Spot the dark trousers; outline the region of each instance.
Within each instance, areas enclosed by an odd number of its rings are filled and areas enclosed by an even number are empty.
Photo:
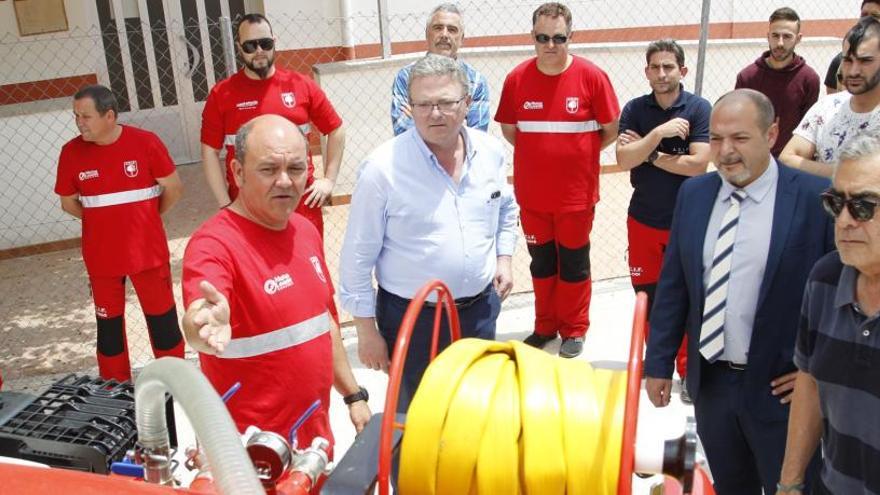
[[[744,390],[746,371],[731,370],[726,363],[709,364],[703,361],[699,394],[695,403],[697,430],[703,445],[714,481],[715,490],[718,495],[758,495],[775,493],[784,455],[788,421],[765,421],[757,418],[746,402]],[[819,460],[816,454],[807,471],[808,486],[818,473]]]
[[[433,325],[436,308],[424,306],[416,321],[407,354],[403,374],[397,408],[398,412],[406,412],[413,395],[429,362]],[[458,311],[462,338],[471,337],[494,340],[497,318],[500,312],[500,300],[491,283],[480,295],[466,305],[458,307]],[[376,306],[376,319],[378,328],[388,347],[389,353],[393,353],[400,325],[410,301],[389,292],[379,287]],[[449,345],[449,329],[444,310],[443,312],[438,343],[438,353]]]

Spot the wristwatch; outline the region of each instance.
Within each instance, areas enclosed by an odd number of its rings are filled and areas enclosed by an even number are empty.
[[[659,158],[659,150],[655,149],[649,156],[647,160],[647,161],[652,163]]]
[[[369,399],[369,395],[367,389],[360,385],[358,392],[348,395],[343,397],[343,400],[346,405],[350,405],[356,402],[361,401],[367,402]]]

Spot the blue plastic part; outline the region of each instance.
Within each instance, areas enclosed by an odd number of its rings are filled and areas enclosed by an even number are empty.
[[[321,400],[317,399],[316,401],[312,403],[296,421],[293,425],[290,430],[288,439],[290,444],[296,449],[296,432],[302,425],[317,409],[321,404]]]
[[[231,398],[241,387],[241,382],[236,382],[220,397],[224,403],[228,402]]]
[[[125,462],[113,462],[110,467],[111,472],[115,474],[120,475],[140,478],[144,478],[144,470],[142,465]]]

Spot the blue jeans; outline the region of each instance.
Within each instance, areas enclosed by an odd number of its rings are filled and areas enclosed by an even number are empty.
[[[406,412],[413,395],[429,362],[435,308],[424,306],[421,311],[414,326],[404,368],[397,408],[397,412]],[[487,288],[466,305],[458,308],[459,318],[462,338],[471,337],[494,340],[496,328],[496,321],[500,311],[501,302],[493,286],[489,284]],[[376,305],[376,320],[378,328],[388,347],[389,353],[393,353],[400,325],[411,300],[390,293],[379,286]],[[449,345],[449,329],[445,311],[443,311],[438,342],[438,353]]]

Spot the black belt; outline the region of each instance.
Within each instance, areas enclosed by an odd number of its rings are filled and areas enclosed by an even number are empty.
[[[717,360],[712,364],[716,365],[723,366],[735,371],[745,371],[747,368],[747,364],[743,363],[735,363],[728,361]]]
[[[478,302],[486,297],[490,294],[489,290],[494,290],[494,286],[491,282],[485,289],[476,295],[468,297],[460,298],[454,300],[455,306],[459,309],[467,308]],[[435,302],[425,301],[424,306],[430,308],[435,308],[438,304]]]

